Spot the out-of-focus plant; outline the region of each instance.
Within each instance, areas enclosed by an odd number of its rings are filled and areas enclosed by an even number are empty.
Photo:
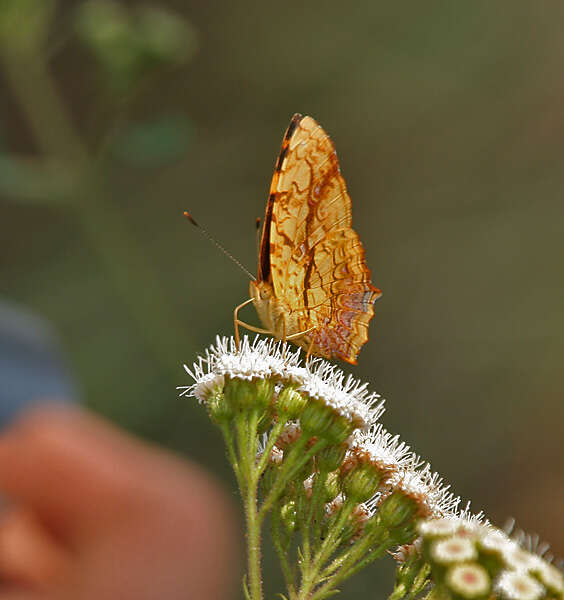
[[[191,59],[197,48],[197,36],[190,24],[176,15],[156,5],[144,4],[128,10],[120,3],[110,0],[91,0],[79,6],[76,15],[75,26],[78,36],[93,52],[105,72],[108,82],[118,90],[128,89],[155,69],[162,66],[181,65]]]
[[[0,192],[8,201],[49,204],[70,209],[92,248],[96,251],[156,360],[169,369],[176,355],[173,345],[182,322],[163,292],[155,270],[121,214],[108,167],[108,157],[137,166],[159,166],[180,156],[192,139],[192,128],[186,115],[154,114],[148,122],[128,123],[127,107],[152,79],[166,68],[180,68],[194,56],[198,46],[197,33],[186,19],[156,4],[129,6],[113,0],[88,0],[77,5],[72,13],[55,0],[0,0],[0,59],[5,81],[34,137],[36,150],[28,155],[14,154],[5,147],[0,151]],[[51,59],[54,55],[72,51],[73,44],[79,44],[88,49],[95,68],[84,68],[100,75],[94,82],[109,100],[110,109],[96,142],[89,140],[75,124],[61,89],[52,73]]]

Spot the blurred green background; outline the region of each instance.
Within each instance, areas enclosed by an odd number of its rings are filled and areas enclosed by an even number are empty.
[[[180,364],[191,361],[219,334],[232,334],[232,307],[247,298],[247,278],[186,223],[181,211],[187,209],[252,271],[256,267],[254,218],[262,215],[281,138],[294,111],[314,116],[334,139],[353,202],[354,225],[363,240],[375,284],[383,290],[358,367],[343,366],[388,399],[383,422],[431,462],[460,495],[501,525],[508,515],[550,542],[556,554],[564,554],[564,400],[564,255],[564,3],[557,1],[391,2],[369,1],[203,2],[172,0],[156,4],[31,0],[4,0],[0,6],[1,81],[0,100],[1,296],[49,319],[60,332],[83,398],[90,407],[136,433],[198,460],[234,489],[219,434],[196,403],[177,398],[175,386],[189,381]],[[377,598],[391,589],[391,560],[382,572],[373,566],[345,586],[345,598],[369,587]],[[269,596],[282,586],[273,556],[266,554],[266,579]]]

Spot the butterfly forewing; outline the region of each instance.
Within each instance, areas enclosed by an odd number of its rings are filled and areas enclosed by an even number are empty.
[[[259,280],[269,281],[272,285],[274,296],[292,316],[298,331],[316,330],[295,341],[302,347],[311,349],[312,353],[326,357],[337,356],[353,364],[361,347],[367,340],[368,323],[373,314],[372,302],[381,294],[370,282],[370,273],[365,263],[365,254],[358,236],[351,227],[351,203],[332,142],[326,133],[312,118],[295,115],[285,135],[273,178],[265,218],[259,260]]]

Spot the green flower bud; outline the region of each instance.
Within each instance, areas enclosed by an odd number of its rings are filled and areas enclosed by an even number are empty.
[[[256,393],[255,406],[265,409],[268,408],[271,403],[273,397],[274,387],[274,383],[269,379],[257,379],[254,383],[256,389]]]
[[[325,502],[331,502],[338,495],[341,490],[341,483],[340,478],[338,472],[335,471],[328,474],[325,480],[324,485],[323,494]]]
[[[234,414],[232,407],[229,403],[225,401],[223,390],[219,388],[210,392],[206,400],[206,404],[211,420],[218,424],[225,424],[233,418]]]
[[[308,436],[316,436],[327,440],[335,444],[339,444],[345,441],[352,432],[354,428],[354,424],[341,415],[337,413],[335,409],[315,399],[310,398],[306,405],[300,418],[300,422],[303,430],[307,432]]]
[[[290,420],[294,420],[298,418],[304,409],[307,403],[307,399],[292,386],[287,386],[280,391],[276,403],[278,413]]]
[[[348,447],[347,443],[342,443],[342,444],[326,446],[325,448],[321,449],[317,455],[317,464],[320,470],[328,472],[334,471],[340,467],[345,457]]]
[[[348,471],[342,478],[342,488],[346,496],[359,503],[364,502],[371,498],[378,490],[381,478],[378,469],[369,462],[358,464]]]
[[[383,501],[378,509],[378,516],[383,525],[388,528],[393,529],[408,526],[410,530],[415,528],[415,516],[418,510],[418,506],[415,500],[398,491],[395,491]]]
[[[253,381],[235,378],[232,379],[226,378],[224,389],[225,398],[234,411],[240,411],[244,412],[255,409],[260,412],[266,410],[271,400],[274,384],[269,380],[259,379],[261,380]]]
[[[295,501],[291,500],[281,507],[280,512],[281,521],[288,532],[291,532],[295,530],[297,522],[297,512],[296,505]]]

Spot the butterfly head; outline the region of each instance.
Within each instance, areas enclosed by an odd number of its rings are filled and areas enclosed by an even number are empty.
[[[265,281],[261,281],[251,280],[249,289],[251,297],[254,301],[256,305],[257,302],[268,302],[273,296],[273,289],[271,284]]]

